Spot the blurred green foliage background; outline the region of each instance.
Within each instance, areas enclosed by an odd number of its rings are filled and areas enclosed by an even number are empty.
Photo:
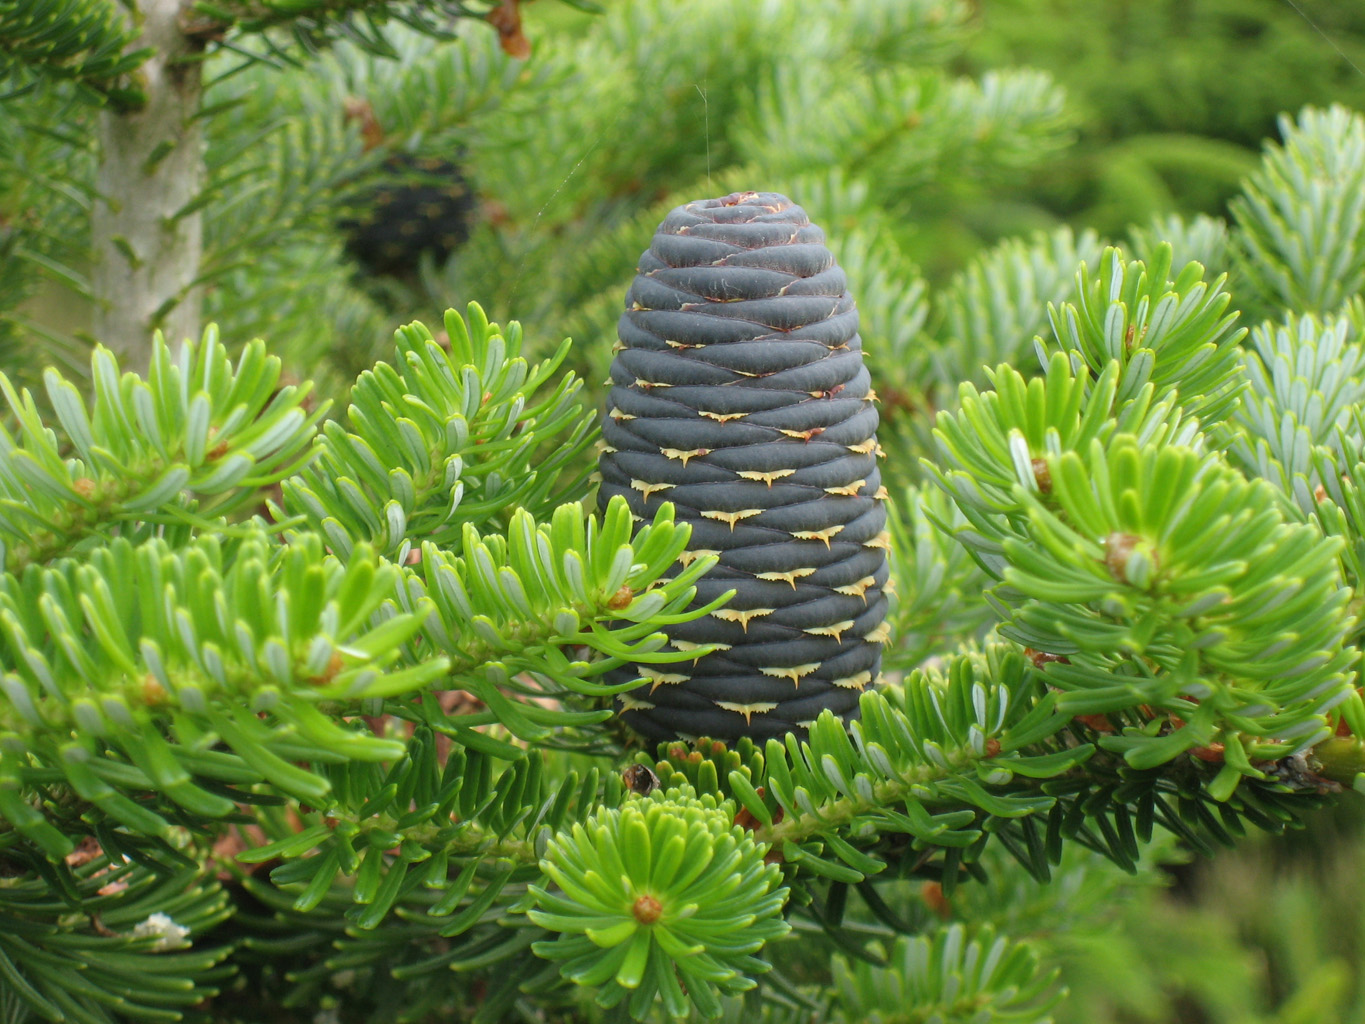
[[[1365,91],[1365,6],[1340,0],[1112,0],[1101,4],[1078,0],[984,0],[978,7],[982,29],[963,53],[964,66],[973,71],[1022,63],[1048,69],[1067,90],[1068,106],[1079,118],[1077,143],[1060,160],[1025,184],[1025,193],[1055,215],[1117,237],[1130,225],[1167,213],[1220,215],[1267,138],[1277,136],[1276,115],[1334,101],[1361,110]]]

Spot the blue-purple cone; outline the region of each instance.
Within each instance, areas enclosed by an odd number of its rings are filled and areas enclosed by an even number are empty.
[[[628,725],[652,740],[691,736],[767,738],[805,729],[826,707],[845,718],[856,711],[860,693],[878,679],[887,603],[886,516],[875,433],[878,418],[861,352],[857,312],[842,272],[802,208],[779,194],[746,192],[679,206],[664,219],[642,259],[619,323],[621,347],[614,359],[603,427],[600,504],[620,493],[638,520],[649,520],[664,500],[675,504],[677,519],[692,524],[691,553],[714,552],[720,561],[698,584],[699,605],[733,588],[735,596],[725,607],[698,620],[668,628],[671,644],[681,651],[716,643],[722,647],[691,662],[623,667],[615,678],[645,677],[647,683],[617,700]]]

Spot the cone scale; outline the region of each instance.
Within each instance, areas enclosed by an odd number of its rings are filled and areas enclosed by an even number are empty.
[[[877,414],[862,357],[856,307],[820,229],[791,200],[774,193],[747,192],[678,206],[660,225],[627,296],[603,424],[600,502],[622,494],[638,520],[649,520],[666,500],[693,529],[687,557],[714,552],[720,561],[698,584],[698,604],[735,590],[728,605],[698,620],[669,627],[670,643],[680,651],[716,643],[718,649],[691,662],[621,668],[616,678],[644,677],[646,683],[617,700],[628,725],[653,740],[690,736],[766,738],[804,729],[826,708],[845,718],[856,711],[860,693],[878,679],[886,611],[886,511],[878,467]]]

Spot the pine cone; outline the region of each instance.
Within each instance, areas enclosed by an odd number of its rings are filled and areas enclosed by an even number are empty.
[[[476,201],[458,165],[438,158],[396,154],[385,161],[385,166],[396,178],[352,199],[355,212],[337,222],[345,237],[346,252],[370,274],[398,276],[416,274],[423,255],[428,253],[439,266],[468,238]]]
[[[876,414],[857,331],[859,318],[842,272],[803,210],[779,194],[746,192],[679,206],[662,221],[628,294],[603,425],[600,502],[623,494],[638,519],[651,519],[661,501],[674,502],[679,520],[692,524],[691,554],[716,553],[720,563],[699,582],[699,605],[733,588],[735,598],[710,616],[668,628],[672,647],[685,651],[712,642],[721,648],[692,662],[618,669],[617,678],[645,677],[649,682],[618,700],[628,724],[653,740],[685,735],[769,737],[802,730],[826,707],[843,717],[855,713],[860,692],[879,677],[887,576],[884,492],[877,465]]]

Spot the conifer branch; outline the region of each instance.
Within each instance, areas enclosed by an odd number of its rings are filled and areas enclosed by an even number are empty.
[[[198,345],[182,347],[178,356],[158,337],[147,378],[121,373],[111,352],[98,348],[90,364],[95,397],[89,407],[74,384],[52,369],[44,375],[47,397],[64,432],[64,443],[41,421],[35,399],[0,376],[0,385],[18,428],[17,438],[0,425],[0,544],[6,569],[15,573],[65,554],[87,538],[150,522],[175,526],[231,512],[253,498],[257,490],[291,475],[306,457],[299,457],[326,407],[310,412],[303,407],[309,388],[280,384],[280,362],[258,341],[247,345],[234,368],[212,326]]]
[[[522,355],[522,329],[514,322],[505,330],[489,322],[477,304],[470,304],[467,321],[451,311],[445,322],[450,351],[442,350],[422,324],[403,328],[397,335],[397,368],[381,363],[356,381],[348,415],[357,433],[348,433],[335,420],[326,425],[317,447],[317,462],[283,486],[286,509],[328,537],[335,551],[344,552],[361,539],[377,545],[384,554],[402,561],[416,538],[459,551],[464,529],[494,522],[506,527],[511,511],[519,506],[533,516],[546,514],[579,490],[585,475],[582,456],[595,438],[594,415],[579,405],[580,382],[572,372],[550,385],[568,350],[567,342],[551,357],[533,365]],[[567,470],[573,474],[563,483],[559,478]]]
[[[0,38],[4,44],[0,54],[0,82],[6,81],[15,92],[31,86],[35,80],[43,79],[75,81],[83,98],[95,103],[109,102],[118,105],[136,105],[145,98],[128,77],[154,53],[150,47],[132,48],[139,35],[110,0],[66,0],[58,4],[24,0],[13,0],[0,9]]]
[[[1232,211],[1241,230],[1238,236],[1243,255],[1238,267],[1258,294],[1272,308],[1322,314],[1332,312],[1365,287],[1365,117],[1338,105],[1322,110],[1307,107],[1294,122],[1285,114],[1279,119],[1283,145],[1269,145],[1263,165],[1248,179],[1243,195],[1233,200]]]
[[[959,923],[936,934],[899,940],[889,954],[887,966],[881,968],[840,957],[835,962],[835,984],[842,994],[843,1021],[898,1019],[921,1021],[983,1018],[999,1024],[1037,1024],[1065,995],[1054,986],[1058,971],[1043,970],[1033,949],[998,935],[988,925],[973,936]]]
[[[48,877],[9,878],[0,898],[0,970],[7,996],[6,1011],[23,1020],[24,1006],[40,1020],[109,1021],[113,1012],[124,1018],[178,1019],[186,1009],[217,995],[230,971],[223,963],[232,951],[227,944],[203,942],[233,912],[223,888],[194,868],[159,874],[133,863],[119,863],[100,853],[76,854],[70,889],[55,899]]]

